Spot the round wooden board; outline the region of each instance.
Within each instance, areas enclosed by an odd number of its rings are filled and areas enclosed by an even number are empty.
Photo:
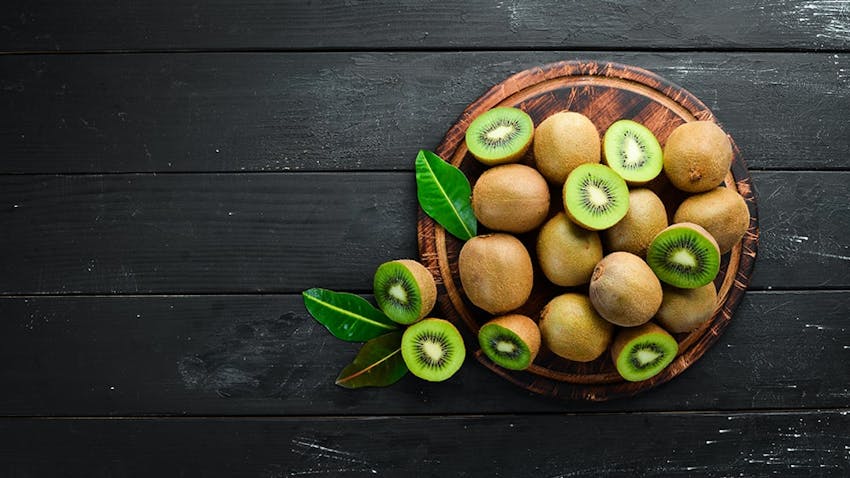
[[[579,363],[560,358],[543,348],[530,369],[517,373],[494,365],[478,348],[477,331],[492,316],[468,302],[463,292],[457,269],[457,258],[463,242],[447,233],[420,209],[418,223],[418,238],[421,259],[438,281],[439,305],[444,317],[454,322],[464,334],[469,348],[480,362],[506,379],[535,393],[558,398],[600,401],[633,395],[665,382],[679,374],[703,355],[727,326],[749,282],[755,259],[758,236],[756,200],[747,167],[733,141],[734,157],[731,170],[725,181],[727,187],[736,188],[746,200],[751,214],[750,227],[743,240],[725,255],[717,278],[718,304],[711,320],[692,333],[676,335],[680,353],[670,366],[657,376],[643,382],[626,382],[617,374],[608,353],[591,363]],[[690,92],[646,70],[622,64],[579,61],[565,61],[523,71],[494,86],[466,109],[436,149],[436,153],[462,170],[473,184],[485,168],[468,153],[464,139],[467,126],[478,115],[496,106],[513,106],[525,110],[537,124],[556,112],[566,110],[579,112],[589,117],[602,134],[612,122],[621,119],[633,119],[651,129],[663,146],[673,129],[684,122],[715,119],[710,110]],[[536,267],[534,289],[528,302],[517,311],[538,320],[541,309],[552,297],[571,290],[587,293],[587,286],[569,289],[553,286]],[[671,186],[663,174],[650,185],[663,200],[671,216],[685,195]],[[536,231],[520,237],[537,263],[534,255]],[[560,188],[552,188],[552,214],[562,207]],[[532,151],[522,161],[533,165]],[[479,225],[479,234],[488,232]]]

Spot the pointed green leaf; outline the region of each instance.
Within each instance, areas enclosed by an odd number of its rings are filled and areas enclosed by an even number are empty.
[[[398,329],[397,324],[363,298],[349,293],[338,293],[330,290],[318,288],[312,288],[302,293],[305,305],[310,314],[336,337],[347,341],[362,342]]]
[[[476,235],[477,231],[477,222],[471,206],[471,188],[468,180],[462,171],[445,161],[431,151],[420,150],[415,161],[418,199],[423,211],[445,228],[448,232],[462,240],[467,240]]]
[[[402,331],[396,331],[381,336],[369,341],[362,347],[353,361],[341,371],[336,380],[336,384],[345,388],[378,387],[387,386],[396,382],[406,374],[408,370],[401,353],[401,345]]]

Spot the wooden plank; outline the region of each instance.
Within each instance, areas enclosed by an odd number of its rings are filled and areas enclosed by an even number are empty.
[[[521,70],[554,61],[583,58],[632,64],[654,71],[691,91],[711,108],[735,139],[751,169],[845,169],[849,167],[850,131],[841,113],[850,110],[850,67],[845,54],[549,52],[265,54],[26,55],[0,57],[0,108],[16,113],[0,116],[0,173],[219,171],[411,170],[416,152],[422,148],[434,148],[464,108],[492,85]]]
[[[0,223],[5,227],[0,239],[0,294],[193,293],[297,292],[313,286],[364,291],[371,290],[373,270],[385,260],[418,256],[415,230],[417,205],[413,173],[373,173],[204,174],[61,176],[22,175],[0,176]],[[762,234],[751,289],[847,288],[850,284],[849,250],[845,234],[850,228],[846,205],[850,203],[849,172],[754,172],[753,178],[759,197]]]
[[[429,384],[409,375],[390,388],[349,390],[333,385],[338,372],[353,358],[360,345],[338,341],[306,313],[300,295],[236,296],[68,297],[1,298],[0,308],[0,363],[10,364],[0,370],[4,391],[0,398],[0,415],[32,416],[211,415],[330,415],[534,413],[568,411],[729,410],[741,409],[846,407],[850,401],[847,381],[839,378],[850,376],[850,362],[846,361],[850,339],[846,319],[850,311],[850,291],[814,292],[749,292],[719,342],[682,375],[662,386],[636,397],[604,403],[564,402],[534,395],[501,379],[470,357],[457,376],[444,383]]]
[[[200,419],[43,420],[21,419],[0,421],[0,432],[12,438],[0,450],[0,468],[6,476],[235,476],[241,477],[328,476],[510,476],[514,477],[549,476],[768,476],[846,476],[850,471],[846,452],[850,442],[850,418],[845,410],[814,413],[800,412],[749,414],[558,415],[478,417],[392,417],[339,419],[317,418],[291,419]],[[518,450],[525,458],[520,460],[512,450]]]
[[[411,2],[369,1],[278,2],[267,0],[240,2],[215,0],[200,5],[186,1],[113,2],[102,0],[76,2],[12,2],[0,15],[0,43],[5,51],[38,51],[208,49],[369,49],[509,48],[770,49],[846,49],[850,43],[850,33],[846,21],[846,5],[840,1],[765,2],[728,0],[713,2],[597,2],[586,0],[571,2],[568,8],[556,0],[490,2],[483,0],[449,4],[433,0]]]

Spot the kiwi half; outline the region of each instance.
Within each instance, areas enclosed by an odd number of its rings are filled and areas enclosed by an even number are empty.
[[[709,232],[700,226],[692,223],[678,223],[670,226],[662,231],[654,238],[647,251],[647,263],[660,280],[675,287],[691,289],[703,286],[713,281],[719,272],[720,262],[720,251],[716,242]]]
[[[596,311],[609,322],[626,327],[632,327],[648,322],[656,313],[662,301],[662,288],[660,282],[648,265],[638,256],[625,252],[615,252],[610,254],[597,264],[593,272],[589,288],[589,297]]]
[[[494,318],[479,329],[478,335],[479,345],[489,359],[501,367],[513,370],[524,370],[532,363],[539,350],[541,342],[540,332],[535,322],[527,316],[515,314]]]
[[[603,156],[606,164],[630,184],[643,184],[655,178],[661,172],[663,163],[661,146],[655,136],[649,129],[637,122],[623,119],[615,122],[607,129],[603,139]]]
[[[573,221],[585,228],[591,230],[604,230],[619,222],[626,214],[629,208],[629,195],[628,188],[624,180],[615,172],[607,166],[599,164],[584,164],[577,167],[569,174],[563,189],[563,196],[566,212]]]
[[[614,340],[611,350],[612,358],[619,373],[625,380],[634,382],[648,379],[656,375],[666,368],[675,358],[678,351],[678,343],[667,331],[650,322],[638,327],[621,329]]]
[[[387,262],[380,265],[375,274],[373,284],[375,299],[382,311],[393,321],[403,324],[411,324],[425,317],[433,309],[437,296],[436,285],[432,275],[423,265],[413,260],[406,259]]]
[[[700,194],[694,195],[684,200],[678,208],[674,216],[674,222],[691,222],[699,225],[706,229],[717,241],[721,254],[728,252],[740,241],[748,229],[750,221],[749,210],[745,201],[741,195],[733,189],[724,187],[717,188]]]
[[[475,216],[483,225],[492,230],[521,233],[537,228],[545,219],[549,209],[550,196],[547,182],[534,168],[520,164],[505,164],[486,170],[476,181],[472,194],[472,206]]]
[[[611,343],[614,331],[614,326],[603,318],[595,311],[586,295],[575,293],[567,293],[553,298],[542,310],[539,326],[543,340],[547,347],[558,356],[571,360],[581,362],[588,362],[594,360],[602,355]]]
[[[401,351],[403,359],[411,373],[424,380],[436,382],[448,379],[459,370],[465,358],[465,346],[461,335],[455,326],[446,320],[431,318],[427,318],[407,328],[402,336]]]
[[[517,161],[526,153],[531,144],[534,133],[534,126],[531,117],[520,109],[508,107],[496,107],[478,116],[468,127],[466,133],[466,143],[469,150],[476,159],[486,165],[495,165]]]

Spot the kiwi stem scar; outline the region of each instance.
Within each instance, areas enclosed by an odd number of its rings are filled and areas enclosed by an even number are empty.
[[[442,194],[450,206],[452,211],[459,221],[465,231],[469,237],[473,237],[475,235],[469,229],[461,216],[455,206],[451,199],[445,191],[439,181],[434,181],[441,194]],[[432,177],[436,177],[436,176],[429,162],[426,160],[424,163]]]
[[[396,327],[372,320],[364,316],[352,313],[346,310],[335,306],[329,303],[320,300],[314,297],[307,295],[309,296],[305,296],[310,300],[322,305],[328,308],[345,315],[356,318],[363,321],[377,326],[389,330],[395,330]]]

